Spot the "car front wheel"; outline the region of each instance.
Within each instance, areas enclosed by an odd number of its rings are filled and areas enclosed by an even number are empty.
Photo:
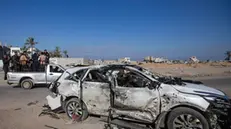
[[[77,98],[72,98],[66,102],[65,103],[65,108],[64,108],[69,118],[78,120],[82,121],[86,119],[87,119],[88,115],[88,111],[86,106],[84,102],[82,102],[83,106],[81,110],[81,104],[79,99]]]
[[[171,111],[168,117],[167,124],[168,129],[209,129],[209,125],[205,117],[199,112],[193,109],[184,107],[180,107]]]

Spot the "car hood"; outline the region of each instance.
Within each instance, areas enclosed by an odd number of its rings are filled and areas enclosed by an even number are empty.
[[[176,89],[181,92],[195,94],[205,95],[220,96],[224,96],[226,95],[222,92],[214,88],[209,87],[202,84],[187,83],[183,83],[186,84],[182,86],[176,85],[178,86],[172,86]]]

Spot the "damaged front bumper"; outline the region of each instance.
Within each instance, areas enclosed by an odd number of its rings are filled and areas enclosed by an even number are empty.
[[[49,95],[46,97],[49,107],[50,105],[51,110],[54,110],[60,108],[62,106],[61,101],[61,96],[62,95],[58,94],[57,82],[55,81],[51,83],[48,88],[53,95],[51,95],[53,96]]]
[[[216,118],[217,124],[222,129],[231,129],[231,109],[228,110],[227,113],[223,111],[215,109],[213,110],[212,111]],[[211,127],[216,127],[215,125]],[[214,128],[212,129],[216,129],[218,128]]]
[[[212,129],[231,129],[231,102],[229,99],[229,102],[225,103],[216,103],[211,105],[208,110],[208,116],[210,120],[210,125]]]
[[[61,107],[61,95],[57,95],[56,97],[51,97],[53,96],[49,95],[46,97],[49,107],[50,105],[51,110],[53,110],[57,109]]]

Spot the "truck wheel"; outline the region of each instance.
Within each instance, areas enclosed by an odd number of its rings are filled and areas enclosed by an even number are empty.
[[[33,83],[32,79],[24,79],[21,83],[21,87],[25,89],[31,89],[33,87]]]
[[[83,109],[81,109],[80,100],[77,98],[72,98],[66,102],[65,105],[65,110],[67,114],[67,115],[69,118],[78,120],[82,121],[87,119],[88,115],[89,114],[86,106],[84,102],[83,103]]]
[[[195,110],[190,108],[183,107],[179,107],[170,112],[170,113],[168,117],[167,124],[168,129],[189,129],[193,128],[198,129],[209,129],[209,125],[206,119],[202,114]]]

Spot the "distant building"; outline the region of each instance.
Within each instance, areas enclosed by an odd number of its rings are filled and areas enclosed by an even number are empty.
[[[155,59],[151,56],[148,56],[144,58],[144,61],[147,62],[153,62],[154,60]]]
[[[99,65],[103,64],[103,60],[94,60],[94,65]]]
[[[199,63],[199,59],[198,61],[197,57],[193,56],[189,58],[189,63]]]
[[[115,60],[114,60],[104,60],[103,63],[106,64],[115,64],[119,62]]]
[[[153,62],[156,63],[166,63],[168,60],[169,59],[161,58],[154,58]]]
[[[118,59],[118,62],[121,63],[131,63],[131,61],[130,57],[126,57],[124,58]]]
[[[20,47],[11,47],[10,50],[10,55],[12,56],[16,53],[14,52],[20,53],[21,51]]]

